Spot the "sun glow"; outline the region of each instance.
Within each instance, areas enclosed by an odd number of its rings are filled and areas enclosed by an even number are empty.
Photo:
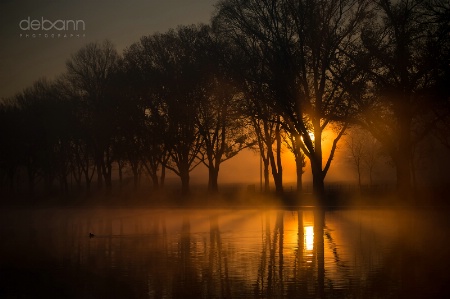
[[[314,133],[312,132],[308,132],[308,134],[312,142],[314,142],[315,138]],[[304,140],[303,135],[301,136],[302,142]]]

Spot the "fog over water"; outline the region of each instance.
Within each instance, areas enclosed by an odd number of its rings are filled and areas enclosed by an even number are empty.
[[[1,210],[0,233],[2,244],[0,251],[1,272],[0,293],[1,298],[29,297],[64,298],[273,298],[298,296],[307,298],[437,298],[450,293],[447,286],[450,258],[446,249],[446,230],[450,226],[445,211],[382,210],[378,209],[322,211],[316,210],[272,210],[250,209],[239,210],[219,209],[208,210],[176,209],[18,209],[14,210]]]

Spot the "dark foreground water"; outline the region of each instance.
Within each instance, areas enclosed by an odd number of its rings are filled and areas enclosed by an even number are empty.
[[[221,210],[143,209],[42,209],[36,210],[15,209],[0,211],[0,298],[445,298],[449,298],[450,278],[449,211],[415,210],[388,210],[372,209],[327,211],[299,210],[291,211],[277,210],[225,209]],[[96,234],[92,239],[88,233]]]

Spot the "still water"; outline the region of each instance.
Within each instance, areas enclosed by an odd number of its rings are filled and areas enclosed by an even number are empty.
[[[450,263],[448,242],[450,223],[447,211],[420,210],[388,210],[376,209],[324,211],[314,210],[209,209],[34,209],[0,210],[0,298],[446,298],[450,293]]]

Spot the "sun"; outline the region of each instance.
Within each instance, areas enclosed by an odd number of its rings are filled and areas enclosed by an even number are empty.
[[[313,132],[308,131],[308,134],[312,142],[316,141],[315,140],[315,137]],[[302,141],[305,140],[303,138],[303,134],[301,137]]]

